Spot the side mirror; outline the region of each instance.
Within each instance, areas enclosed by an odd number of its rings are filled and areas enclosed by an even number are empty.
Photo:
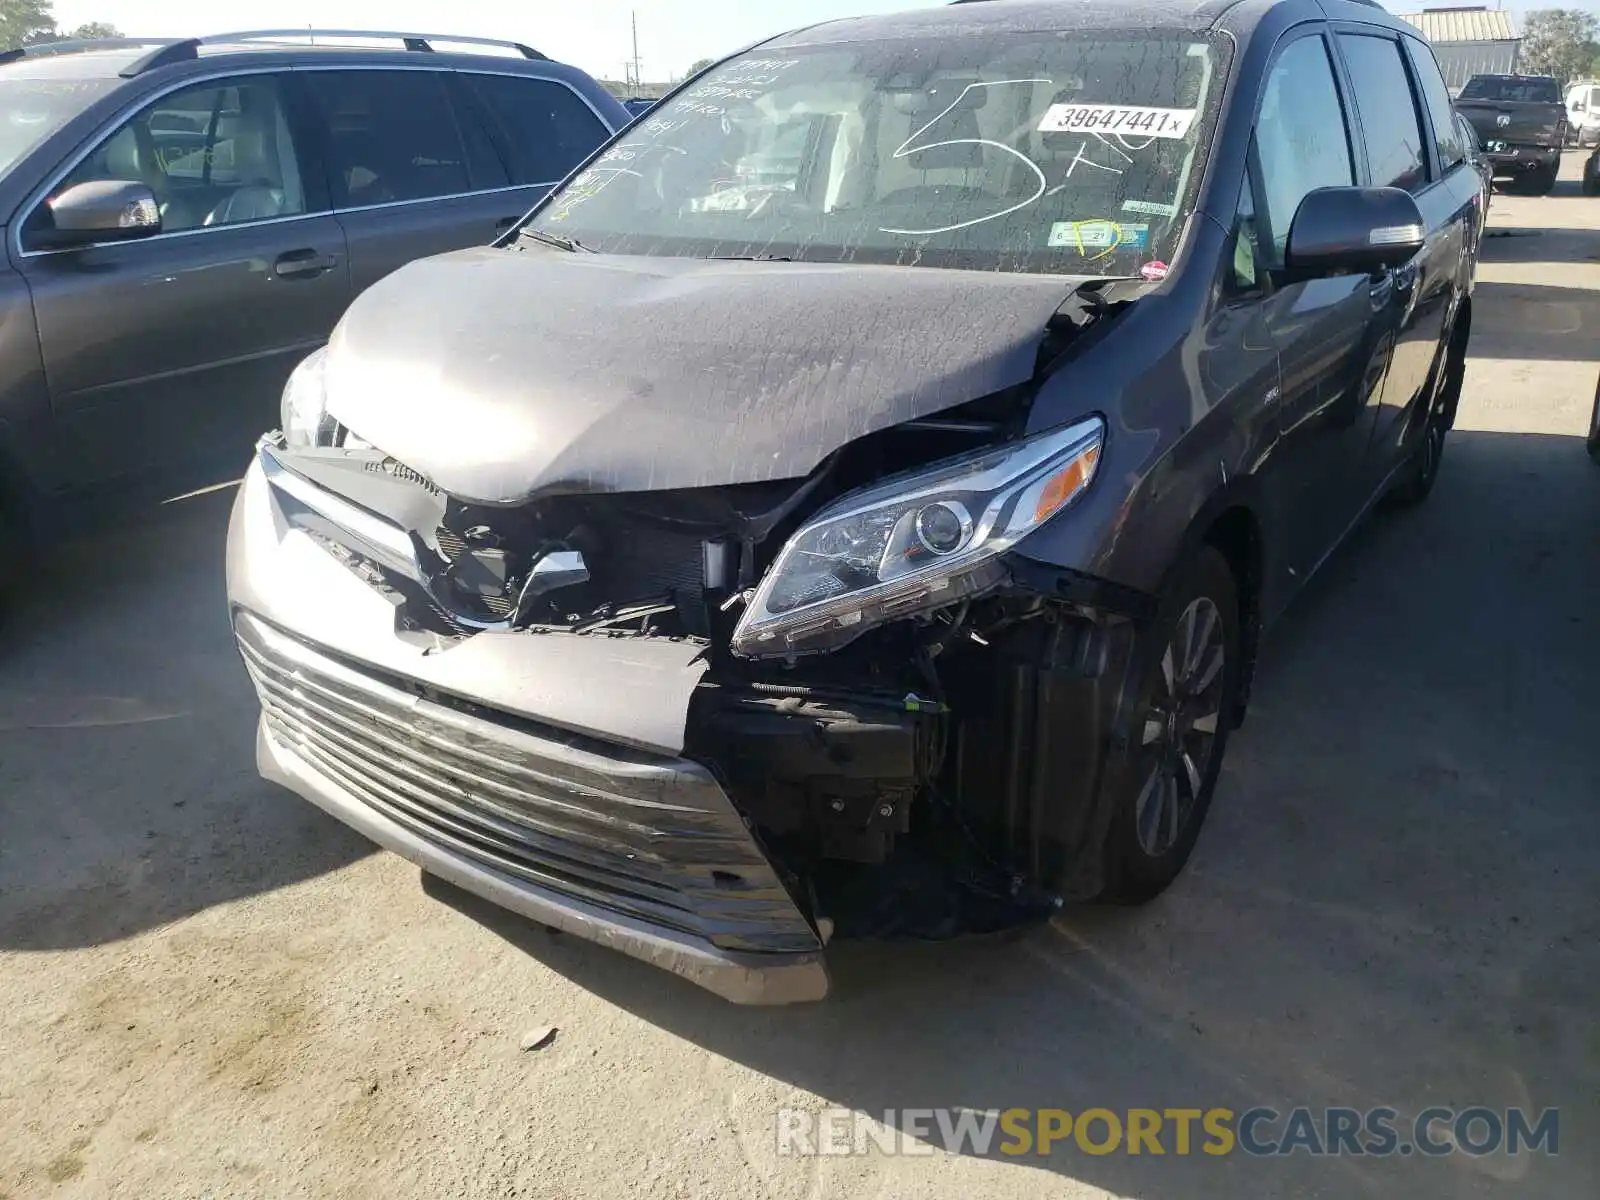
[[[37,240],[48,248],[67,248],[101,242],[136,239],[160,232],[163,224],[154,192],[144,183],[112,180],[85,182],[69,188],[48,202],[54,225],[53,229],[40,231]]]
[[[1304,197],[1290,226],[1285,259],[1286,273],[1295,280],[1334,275],[1374,274],[1407,262],[1423,247],[1426,225],[1412,195],[1398,188],[1330,187],[1313,190]]]

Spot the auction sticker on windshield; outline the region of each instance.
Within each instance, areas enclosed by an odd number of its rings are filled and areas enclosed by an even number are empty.
[[[1051,248],[1077,248],[1081,253],[1091,250],[1111,250],[1127,248],[1143,249],[1148,246],[1148,225],[1119,223],[1107,220],[1094,219],[1085,221],[1070,221],[1054,222],[1046,244]]]
[[[1198,110],[1103,104],[1064,103],[1052,105],[1045,113],[1038,127],[1038,132],[1078,132],[1123,135],[1135,137],[1181,138],[1186,137]]]

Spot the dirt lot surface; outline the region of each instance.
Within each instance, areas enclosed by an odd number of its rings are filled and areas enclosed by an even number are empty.
[[[491,914],[253,776],[254,700],[227,636],[220,571],[225,494],[142,512],[58,552],[0,644],[0,1196],[745,1197],[1134,1197],[1173,1200],[1253,1196],[1574,1197],[1600,1195],[1600,475],[1581,447],[1600,354],[1600,202],[1577,195],[1575,158],[1556,197],[1495,199],[1496,238],[1486,244],[1466,397],[1437,491],[1421,512],[1377,518],[1334,560],[1269,642],[1250,722],[1232,745],[1222,787],[1190,874],[1146,911],[1070,911],[1049,927],[994,942],[838,949],[835,999],[807,1010],[739,1010],[640,965]],[[777,1108],[1230,1107],[1560,1106],[1560,1156],[1339,1159],[1088,1155],[1067,1142],[1048,1157],[779,1158],[773,1130]],[[526,1032],[560,1027],[544,1049],[522,1051]]]

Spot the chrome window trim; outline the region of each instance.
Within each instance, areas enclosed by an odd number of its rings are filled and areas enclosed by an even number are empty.
[[[544,187],[548,188],[558,185],[560,180],[547,183],[532,183],[474,190],[469,192],[453,192],[434,196],[330,209],[333,215],[353,214],[370,211],[476,197],[515,192]]]
[[[27,250],[22,246],[22,230],[44,199],[72,172],[127,121],[147,107],[176,92],[224,79],[303,72],[350,71],[405,71],[485,75],[514,78],[531,78],[563,86],[577,96],[612,136],[619,132],[583,93],[566,80],[541,74],[536,70],[511,71],[472,67],[450,67],[413,63],[379,64],[354,64],[320,63],[236,68],[187,77],[127,105],[98,129],[82,148],[18,209],[22,214],[14,223],[10,248],[20,261],[102,247],[134,245],[231,229],[262,226],[386,208],[559,185],[560,180],[444,194],[437,196],[328,210],[159,233],[136,239],[123,239],[55,249]]]

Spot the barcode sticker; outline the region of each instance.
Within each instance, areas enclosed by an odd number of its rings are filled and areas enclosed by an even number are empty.
[[[1094,133],[1133,137],[1184,138],[1195,120],[1197,110],[1102,104],[1069,104],[1053,104],[1045,113],[1038,127],[1039,132]]]

